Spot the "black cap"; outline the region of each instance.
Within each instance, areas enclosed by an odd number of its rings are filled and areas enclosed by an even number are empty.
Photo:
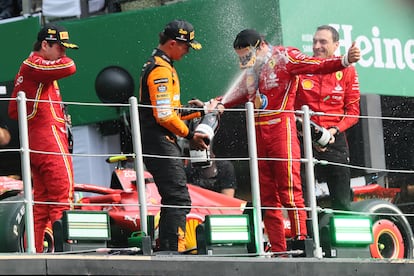
[[[169,22],[165,27],[164,32],[163,30],[164,35],[172,39],[188,43],[189,46],[196,50],[200,50],[202,47],[202,45],[194,39],[195,35],[194,29],[192,25],[188,22],[184,20],[176,20]]]
[[[259,34],[256,30],[252,29],[246,29],[242,31],[236,36],[236,37],[234,41],[233,46],[235,49],[240,49],[251,46],[254,47],[258,47],[262,41],[263,40],[263,36]]]
[[[79,49],[78,45],[74,44],[69,41],[69,33],[64,27],[52,24],[47,24],[40,30],[37,36],[37,40],[40,42],[44,40],[51,42],[57,42],[59,43],[66,48],[75,49]]]

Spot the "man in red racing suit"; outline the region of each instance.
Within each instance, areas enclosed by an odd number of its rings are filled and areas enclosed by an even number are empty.
[[[73,198],[73,164],[68,149],[67,123],[62,104],[62,100],[57,80],[71,75],[76,72],[75,62],[64,53],[66,48],[78,49],[78,46],[70,43],[68,33],[63,27],[55,25],[46,25],[38,33],[37,41],[34,46],[34,50],[26,60],[24,60],[16,76],[12,97],[16,98],[19,91],[25,92],[27,100],[27,115],[29,139],[29,146],[32,151],[30,156],[34,195],[34,214],[35,246],[38,253],[43,252],[43,237],[45,229],[48,223],[53,223],[60,219],[64,210],[70,209]],[[9,116],[14,119],[18,119],[17,104],[16,100],[11,100],[8,109]],[[49,204],[54,201],[60,204]]]
[[[312,120],[329,131],[332,137],[327,147],[323,149],[314,144],[314,155],[316,159],[321,160],[344,164],[349,164],[349,149],[346,136],[345,131],[358,122],[358,117],[360,113],[360,96],[358,76],[354,66],[350,66],[342,70],[324,75],[319,75],[311,74],[301,75],[296,98],[296,109],[300,109],[304,105],[308,105],[310,109],[315,112],[323,112],[329,116],[312,116]],[[350,185],[350,167],[334,165],[317,165],[315,167],[315,175],[321,181],[326,181],[328,186],[332,208],[342,210],[349,210],[352,196]],[[329,58],[333,57],[336,50],[339,46],[339,35],[336,29],[328,25],[323,25],[318,27],[313,39],[313,51],[315,57]]]
[[[282,211],[278,208],[285,207],[289,208],[288,215],[290,220],[292,237],[296,239],[304,239],[307,235],[305,206],[302,191],[300,173],[300,147],[296,130],[294,108],[295,95],[298,82],[297,74],[310,73],[328,73],[340,70],[359,59],[359,48],[351,47],[347,55],[326,60],[307,56],[295,48],[279,46],[271,47],[256,30],[246,29],[239,33],[234,42],[234,49],[240,60],[240,65],[244,72],[238,84],[234,89],[222,96],[222,103],[228,108],[247,101],[255,102],[255,118],[259,173],[261,203],[266,209],[264,215],[264,222],[271,246],[273,252],[286,252],[286,244]]]

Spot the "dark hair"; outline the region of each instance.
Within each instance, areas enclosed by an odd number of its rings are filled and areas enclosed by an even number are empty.
[[[42,41],[36,41],[33,46],[33,51],[39,51],[41,48]],[[52,42],[48,41],[46,42],[50,45],[48,46],[51,46],[57,42]]]
[[[164,32],[160,32],[159,35],[159,44],[163,45],[164,44],[169,40],[171,40],[171,38],[166,35],[165,34]]]
[[[323,30],[327,30],[331,32],[332,36],[333,42],[338,42],[339,40],[339,34],[337,30],[333,27],[329,25],[322,25],[318,27],[317,26],[317,31]]]
[[[41,49],[41,45],[42,41],[36,41],[33,46],[33,50],[35,51],[39,51]]]
[[[252,29],[245,29],[240,32],[237,35],[233,43],[234,50],[235,49],[241,49],[250,46],[257,48],[261,45],[259,44],[264,40],[264,36],[258,33],[256,30]]]

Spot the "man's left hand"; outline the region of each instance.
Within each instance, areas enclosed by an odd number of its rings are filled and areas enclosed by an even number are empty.
[[[223,113],[225,108],[223,104],[217,99],[212,99],[208,102],[207,102],[205,106],[206,106],[207,113],[214,112],[214,111],[218,111],[220,114]]]
[[[208,135],[203,133],[197,132],[195,132],[193,138],[189,141],[190,143],[190,147],[196,150],[204,150],[208,148],[208,146],[205,142],[205,138],[206,140],[208,137]]]

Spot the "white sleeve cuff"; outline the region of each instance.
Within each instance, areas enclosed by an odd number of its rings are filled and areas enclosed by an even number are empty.
[[[348,55],[347,53],[342,57],[342,61],[341,62],[344,67],[348,67],[350,64],[348,60]]]

